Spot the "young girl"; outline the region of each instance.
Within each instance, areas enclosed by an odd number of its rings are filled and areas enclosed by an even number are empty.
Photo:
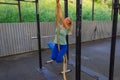
[[[71,34],[72,30],[72,22],[71,18],[68,17],[64,19],[63,14],[62,16],[62,11],[61,6],[59,2],[59,0],[56,0],[56,33],[54,41],[55,44],[52,50],[51,58],[57,62],[59,63],[63,62],[63,57],[65,54],[67,50],[66,35],[69,34],[67,35]],[[60,25],[58,23],[59,21],[58,20],[60,17],[60,21],[63,23]]]

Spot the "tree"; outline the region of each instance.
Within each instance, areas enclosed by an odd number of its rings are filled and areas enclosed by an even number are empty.
[[[0,2],[5,2],[5,0],[0,0]]]

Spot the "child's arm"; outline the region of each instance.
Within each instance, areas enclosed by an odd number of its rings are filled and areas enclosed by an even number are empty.
[[[59,18],[58,20],[59,16],[59,7],[58,6],[59,0],[56,0],[56,26],[58,26]]]
[[[57,4],[59,8],[59,16],[62,23],[65,28],[68,29],[68,25],[66,23],[62,14],[62,11],[60,3]]]

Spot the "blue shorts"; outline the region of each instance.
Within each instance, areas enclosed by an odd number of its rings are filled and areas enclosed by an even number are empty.
[[[55,44],[51,42],[49,43],[48,44],[48,45],[50,48],[52,52],[51,57],[52,59],[59,63],[63,62],[63,57],[66,53],[67,49],[67,45],[60,45],[60,52],[58,49],[58,44]]]

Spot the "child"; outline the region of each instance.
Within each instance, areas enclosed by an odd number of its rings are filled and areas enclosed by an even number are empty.
[[[56,0],[56,33],[54,41],[54,45],[52,51],[51,58],[57,62],[59,63],[63,62],[63,57],[65,54],[67,50],[66,36],[68,33],[68,35],[72,33],[72,22],[71,18],[68,17],[66,18],[63,17],[62,12],[61,6],[59,0]],[[60,21],[63,23],[60,25],[58,25],[58,18],[60,18]]]

